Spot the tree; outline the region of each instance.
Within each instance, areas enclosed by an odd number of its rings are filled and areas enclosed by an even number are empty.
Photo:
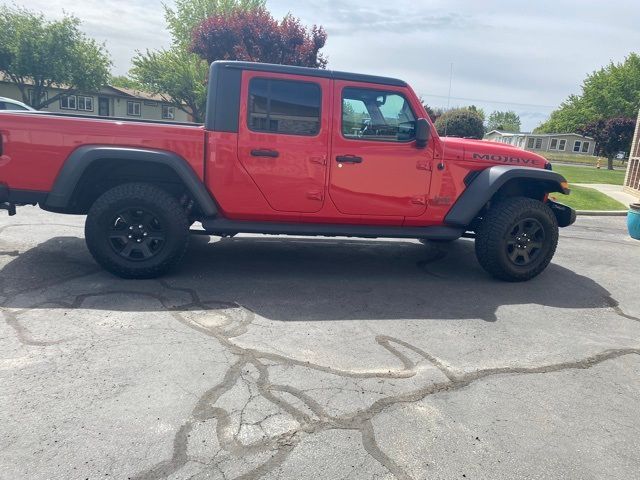
[[[174,47],[168,50],[148,51],[144,54],[138,54],[133,60],[133,67],[130,72],[132,78],[146,90],[161,96],[165,102],[173,104],[177,108],[191,115],[195,122],[202,123],[204,118],[206,99],[206,80],[208,72],[208,65],[198,57],[178,47]]]
[[[112,76],[108,82],[110,86],[130,89],[135,90],[144,90],[144,87],[137,81],[127,76]]]
[[[487,124],[487,131],[498,130],[508,132],[520,133],[521,123],[519,116],[514,111],[493,111],[489,117]]]
[[[461,108],[450,110],[441,115],[435,123],[436,130],[440,136],[449,136],[481,139],[484,135],[484,130],[483,119],[478,113],[466,108]]]
[[[323,28],[313,25],[309,30],[303,26],[300,20],[289,14],[279,22],[264,8],[249,10],[236,10],[228,14],[217,14],[204,21],[194,30],[191,50],[210,63],[217,60],[237,60],[303,66],[317,68],[325,68],[327,61],[319,51],[325,44],[327,36]]]
[[[486,115],[483,109],[475,106],[476,105],[471,105],[467,107],[463,107],[469,110],[478,114],[484,123],[485,121]]]
[[[0,72],[16,84],[21,94],[23,102],[29,104],[36,109],[41,109],[55,102],[62,96],[79,91],[91,92],[99,90],[108,80],[111,63],[109,56],[104,47],[88,37],[79,30],[80,22],[76,17],[65,15],[61,20],[49,21],[41,14],[19,7],[0,6]],[[47,98],[47,90],[54,86],[64,91]]]
[[[196,122],[202,122],[204,118],[208,69],[208,64],[197,55],[189,51],[192,40],[192,33],[195,27],[215,13],[228,14],[236,10],[248,10],[264,7],[265,0],[175,0],[175,9],[164,6],[165,17],[172,39],[172,46],[168,49],[154,51],[138,52],[132,61],[133,66],[128,75],[144,89],[159,95],[177,108],[190,114]]]
[[[193,37],[193,30],[205,20],[210,17],[217,14],[227,15],[235,11],[249,11],[265,7],[265,0],[175,0],[175,10],[164,5],[165,15],[165,20],[171,33],[174,46],[180,46],[187,50],[191,45]]]
[[[598,120],[587,125],[583,128],[579,129],[580,134],[591,137],[596,141],[596,154],[608,158],[608,169],[613,171],[613,157],[620,151],[628,152],[630,148],[635,128],[635,121],[631,118],[618,117],[606,120]]]
[[[444,112],[444,109],[438,107],[434,108],[433,108],[428,105],[424,103],[423,102],[423,107],[424,107],[432,122],[435,123],[438,119]]]
[[[550,133],[564,133],[575,132],[598,120],[620,117],[632,118],[636,116],[640,105],[640,55],[632,53],[621,63],[616,64],[612,63],[591,74],[583,81],[581,94],[569,96],[561,105],[559,109],[555,110],[547,121],[537,128],[536,131]]]

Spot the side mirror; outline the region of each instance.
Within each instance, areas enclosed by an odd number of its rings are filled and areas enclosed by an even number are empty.
[[[416,132],[415,130],[416,147],[420,149],[424,148],[427,146],[430,136],[430,126],[428,121],[424,118],[419,118],[416,122]]]

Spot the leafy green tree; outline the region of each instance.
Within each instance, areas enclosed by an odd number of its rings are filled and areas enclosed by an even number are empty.
[[[121,76],[112,76],[108,82],[110,86],[123,88],[136,90],[140,90],[144,91],[144,87],[140,83],[133,79],[127,76],[119,75]]]
[[[471,105],[467,107],[464,107],[469,110],[478,114],[484,123],[486,118],[486,115],[483,109],[475,106],[476,105]]]
[[[0,6],[0,71],[18,86],[24,103],[30,104],[34,109],[41,109],[58,100],[61,96],[71,94],[77,91],[95,92],[108,81],[111,63],[110,58],[104,47],[80,31],[80,20],[67,14],[61,20],[49,21],[41,14],[19,7]],[[47,91],[53,86],[63,89],[60,93],[47,98]]]
[[[206,19],[218,13],[228,14],[237,10],[251,10],[264,7],[265,0],[176,0],[175,9],[164,6],[166,22],[172,38],[172,46],[168,49],[154,51],[138,52],[133,60],[133,67],[130,72],[130,77],[141,85],[144,89],[162,96],[177,108],[193,116],[194,121],[201,123],[204,119],[208,66],[207,62],[189,51],[192,41],[193,30]]]
[[[495,111],[490,114],[487,124],[487,131],[498,130],[508,132],[520,133],[521,123],[519,116],[514,111]]]
[[[484,135],[483,117],[477,112],[464,107],[459,109],[449,110],[440,116],[434,124],[439,135],[446,136],[481,139]]]
[[[635,119],[619,117],[605,120],[600,120],[593,122],[578,130],[582,134],[594,138],[596,145],[596,154],[608,158],[608,169],[613,171],[613,157],[620,151],[629,152],[636,124]]]
[[[548,120],[535,130],[538,132],[549,133],[564,133],[575,132],[598,120],[620,117],[634,118],[637,114],[640,103],[640,56],[632,52],[622,63],[612,63],[591,74],[583,81],[581,94],[569,96],[558,109],[553,112]]]
[[[425,109],[431,120],[431,121],[435,123],[440,116],[444,113],[444,109],[437,107],[431,107],[425,103],[423,101],[423,106]]]

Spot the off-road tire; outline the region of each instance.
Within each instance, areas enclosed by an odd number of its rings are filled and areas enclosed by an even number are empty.
[[[153,185],[141,183],[129,183],[112,188],[99,197],[93,204],[88,213],[85,225],[85,236],[87,247],[98,264],[110,272],[120,277],[140,279],[158,277],[175,267],[181,260],[188,246],[189,238],[189,221],[186,213],[176,198],[160,188]],[[124,222],[123,218],[128,219],[128,223]]]
[[[558,240],[558,223],[551,209],[542,202],[527,197],[511,197],[496,202],[485,214],[476,232],[475,247],[476,255],[480,264],[488,273],[501,280],[516,282],[529,280],[537,276],[547,267],[554,255]],[[521,232],[536,230],[535,239]],[[541,245],[537,249],[531,245]],[[529,247],[528,251],[522,247]]]

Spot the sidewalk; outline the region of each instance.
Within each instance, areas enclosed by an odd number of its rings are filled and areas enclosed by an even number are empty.
[[[626,208],[632,203],[640,203],[640,198],[623,191],[623,187],[618,185],[604,184],[589,184],[577,183],[574,185],[581,186],[591,188],[597,190],[606,195],[622,203]]]

